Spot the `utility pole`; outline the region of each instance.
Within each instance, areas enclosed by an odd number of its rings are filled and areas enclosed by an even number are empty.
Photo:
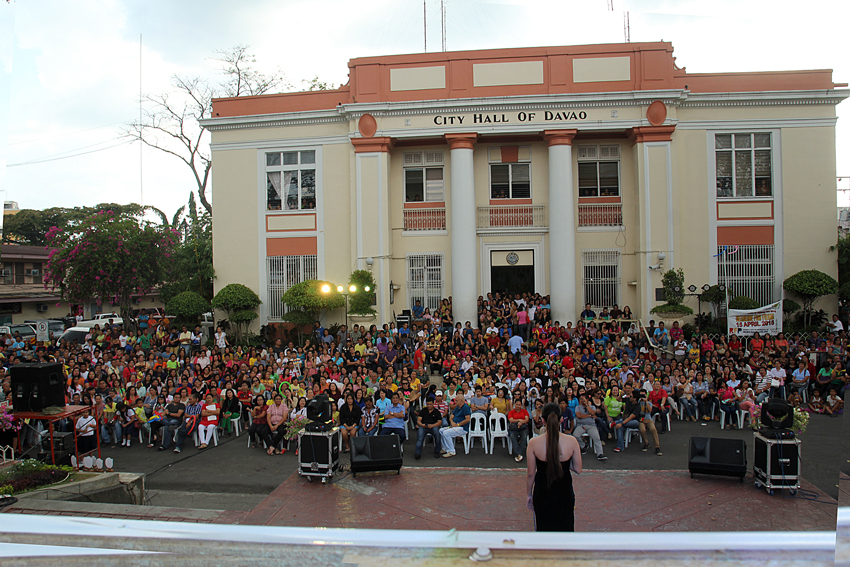
[[[442,51],[446,52],[447,48],[446,47],[446,21],[445,0],[441,0],[441,17],[442,39]]]
[[[424,52],[427,52],[427,9],[426,4],[427,0],[423,0],[423,24],[424,46]]]

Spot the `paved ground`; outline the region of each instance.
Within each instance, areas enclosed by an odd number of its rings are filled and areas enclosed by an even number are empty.
[[[178,455],[170,451],[160,452],[135,444],[130,448],[106,448],[103,455],[113,457],[115,470],[146,473],[146,488],[156,492],[157,503],[197,508],[197,497],[186,498],[202,489],[211,508],[246,510],[258,495],[266,496],[288,478],[297,468],[294,454],[268,457],[261,449],[246,448],[247,438],[243,435],[237,438],[222,439],[219,446],[200,451],[196,450],[188,439],[183,452]],[[687,470],[688,441],[691,436],[738,438],[746,440],[750,470],[753,462],[753,435],[750,429],[721,431],[716,421],[706,424],[674,420],[671,432],[660,436],[664,456],[658,457],[652,451],[641,453],[639,443],[635,442],[623,453],[614,454],[615,441],[608,441],[604,449],[610,459],[602,464],[589,454],[584,456],[584,469],[593,470]],[[850,474],[847,451],[847,434],[840,435],[844,419],[813,415],[806,433],[801,436],[802,471],[804,479],[834,499],[838,499],[838,472],[840,463]],[[427,455],[417,462],[413,457],[413,440],[405,442],[405,467],[424,467],[523,468],[524,464],[516,464],[498,440],[493,455],[485,454],[478,440],[468,456],[461,451],[454,459],[435,459]]]

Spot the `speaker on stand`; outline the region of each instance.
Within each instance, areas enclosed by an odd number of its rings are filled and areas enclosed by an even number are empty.
[[[689,445],[689,458],[688,469],[692,477],[696,474],[705,474],[738,477],[742,483],[747,471],[747,451],[746,444],[743,440],[735,439],[698,437],[691,437]]]
[[[13,409],[17,412],[40,412],[45,408],[53,406],[65,407],[65,380],[61,363],[26,363],[12,366],[10,370],[12,387]]]

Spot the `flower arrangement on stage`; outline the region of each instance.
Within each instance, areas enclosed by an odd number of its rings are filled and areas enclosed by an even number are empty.
[[[10,407],[4,407],[0,413],[0,431],[19,431],[21,427],[21,423],[15,419]]]
[[[284,438],[289,441],[297,439],[299,434],[303,431],[308,421],[306,417],[299,416],[288,421],[285,426]]]
[[[800,435],[805,432],[806,429],[809,422],[809,413],[798,408],[794,408],[793,413],[794,418],[792,428],[796,435]],[[761,407],[757,405],[753,409],[753,413],[751,421],[751,427],[755,430],[762,428],[761,418]]]

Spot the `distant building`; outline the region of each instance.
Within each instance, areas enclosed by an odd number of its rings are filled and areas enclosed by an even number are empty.
[[[18,213],[20,210],[18,203],[15,201],[4,201],[4,215],[12,215]]]
[[[350,59],[348,84],[336,90],[215,99],[211,118],[202,122],[212,135],[215,289],[237,281],[255,289],[263,301],[255,326],[282,319],[281,294],[295,283],[312,277],[344,284],[353,269],[371,269],[377,284],[377,323],[387,322],[418,300],[433,311],[443,297],[452,296],[455,321],[476,323],[476,299],[492,291],[551,294],[552,316],[563,323],[576,320],[586,302],[597,308],[628,305],[645,322],[662,299],[662,274],[671,268],[684,268],[686,286],[725,283],[733,295],[745,295],[763,305],[783,298],[782,281],[799,270],[818,269],[836,277],[835,244],[835,107],[850,95],[847,85],[834,82],[831,70],[691,74],[676,64],[671,43],[657,42],[413,54]],[[836,297],[823,299],[822,308],[834,312]]]
[[[850,232],[850,207],[838,207],[838,225],[839,235],[843,237],[848,235]]]

